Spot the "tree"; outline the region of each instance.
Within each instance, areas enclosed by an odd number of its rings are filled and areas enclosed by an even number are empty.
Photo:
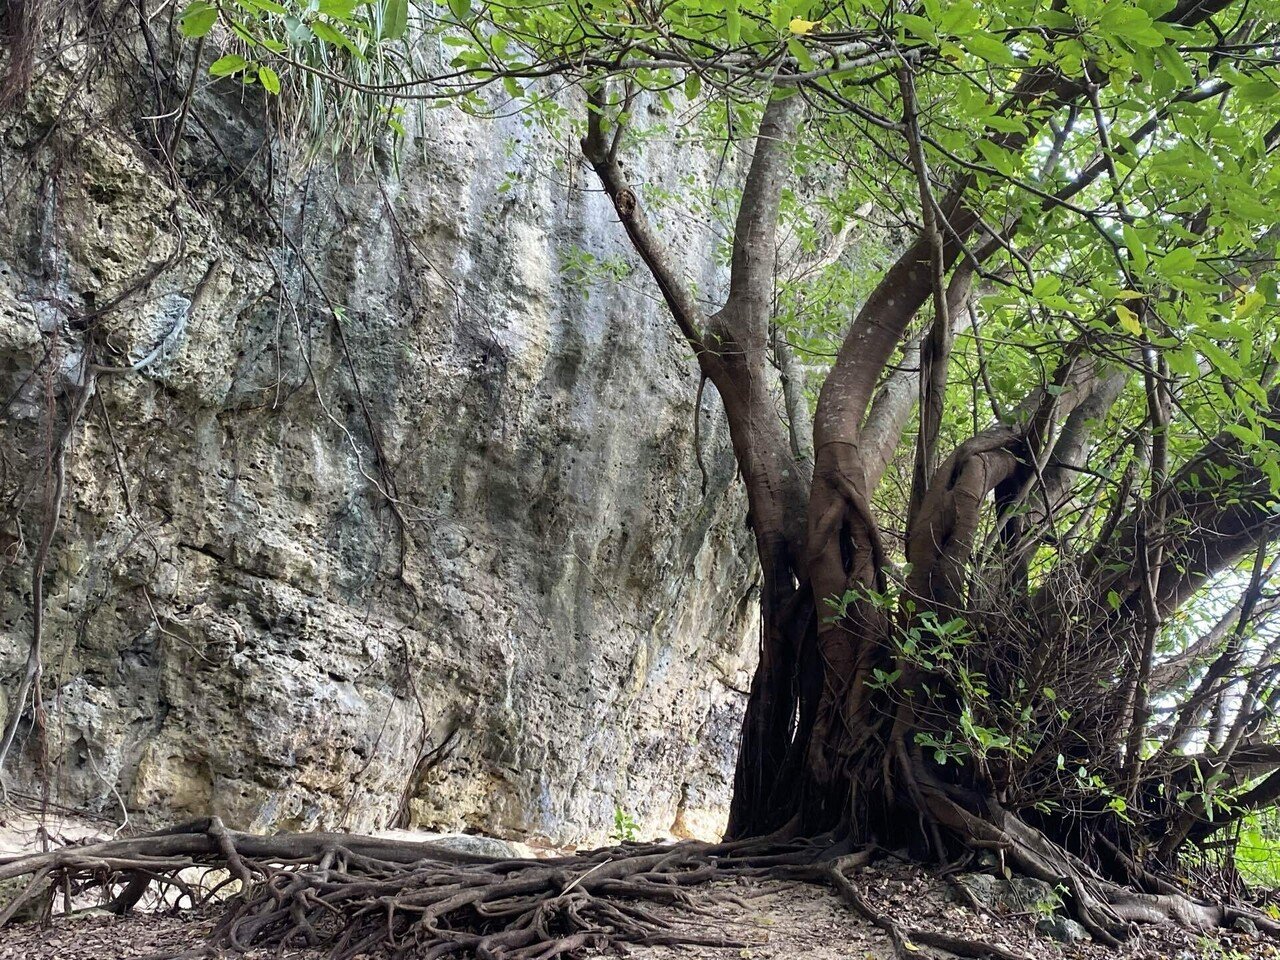
[[[871,4],[617,4],[540,16],[518,8],[486,7],[487,22],[539,56],[527,70],[476,42],[493,68],[511,77],[549,67],[579,71],[591,88],[583,150],[727,413],[762,568],[762,652],[744,723],[729,835],[833,830],[949,858],[960,845],[999,845],[1018,869],[1059,882],[1088,862],[1125,881],[1172,868],[1188,836],[1217,831],[1273,796],[1247,751],[1265,748],[1277,662],[1257,637],[1277,518],[1276,404],[1272,302],[1274,143],[1274,10],[1166,1],[1128,5],[926,4],[909,12]],[[775,287],[780,207],[796,173],[792,145],[798,139],[842,143],[861,164],[878,164],[877,183],[913,234],[847,324],[812,409],[812,462],[793,439],[807,419],[778,382],[788,369]],[[684,78],[737,97],[768,90],[733,232],[730,292],[719,310],[705,311],[679,273],[618,160],[634,92]],[[1170,651],[1181,610],[1235,582],[1248,600],[1232,609],[1207,670]],[[1071,880],[1078,915],[1100,939],[1122,935],[1122,919],[1150,911]],[[909,456],[904,497],[883,489],[887,466]],[[886,535],[876,505],[901,512],[900,535]],[[1212,712],[1227,735],[1187,736]],[[611,97],[600,76],[621,76],[626,93]],[[1239,692],[1242,647],[1254,672]]]
[[[303,15],[263,0],[188,5],[182,27],[193,38],[235,31],[211,69],[279,92],[297,76],[327,76],[344,89],[389,97],[451,98],[472,110],[492,109],[490,84],[535,110],[547,102],[537,81],[564,78],[583,88],[582,151],[727,415],[760,563],[761,659],[746,706],[727,844],[676,854],[648,846],[621,860],[595,855],[585,893],[658,897],[663,884],[780,867],[833,882],[859,909],[867,909],[844,875],[849,850],[902,845],[944,862],[978,848],[997,848],[1011,868],[1067,887],[1071,908],[1098,940],[1116,942],[1136,919],[1224,924],[1245,907],[1190,897],[1167,879],[1201,844],[1280,799],[1280,642],[1274,639],[1280,459],[1275,218],[1280,105],[1275,69],[1280,22],[1274,5],[1215,0],[1142,0],[1136,3],[811,3],[807,0],[608,0],[540,6],[453,2],[435,23],[424,8],[415,29],[441,30],[453,63],[404,85],[339,70],[412,33],[405,2],[324,4]],[[624,166],[640,97],[672,110],[677,99],[711,105],[718,122],[756,131],[732,229],[728,297],[709,308],[686,280]],[[492,899],[468,900],[470,940],[439,933],[461,900],[433,905],[404,929],[430,933],[441,953],[482,943],[501,900],[515,922],[485,948],[543,957],[576,949],[588,929],[653,936],[647,918],[609,916],[597,901],[561,935],[548,925],[555,884],[488,865]],[[907,236],[864,293],[849,278],[848,225],[869,200]],[[809,251],[813,272],[846,280],[825,298],[779,275],[778,263],[798,255],[779,230],[799,224],[830,249]],[[238,915],[251,934],[294,930],[279,888]],[[379,896],[424,882],[378,867]],[[370,924],[368,898],[342,906]]]

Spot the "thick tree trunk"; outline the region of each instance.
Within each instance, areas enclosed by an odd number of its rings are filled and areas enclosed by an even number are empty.
[[[1146,653],[1136,674],[1118,660],[1135,649],[1133,622],[1145,595],[1135,575],[1120,570],[1140,553],[1150,561],[1141,651],[1150,648],[1161,618],[1243,552],[1274,536],[1277,522],[1253,496],[1232,502],[1212,490],[1213,470],[1239,458],[1238,443],[1220,437],[1186,468],[1155,485],[1148,500],[1161,501],[1162,536],[1184,518],[1193,536],[1144,548],[1144,514],[1130,509],[1135,477],[1122,481],[1093,555],[1058,557],[1072,591],[1031,572],[1032,560],[1060,544],[1053,522],[1093,448],[1093,429],[1119,399],[1130,374],[1093,358],[1083,341],[1067,345],[1059,368],[1002,422],[978,430],[948,454],[940,449],[953,318],[964,315],[972,283],[1020,222],[986,225],[971,205],[976,174],[965,168],[941,191],[928,166],[911,94],[904,120],[926,229],[882,276],[848,330],[813,412],[813,454],[787,430],[799,421],[794,370],[782,384],[771,364],[777,219],[802,98],[773,99],[764,112],[735,225],[730,292],[722,309],[706,316],[646,218],[600,124],[610,105],[597,93],[583,149],[722,403],[747,496],[761,575],[760,658],[744,717],[728,831],[730,838],[834,833],[846,842],[874,841],[947,858],[982,845],[1000,847],[1020,870],[1069,885],[1077,914],[1101,940],[1115,938],[1135,911],[1177,912],[1182,906],[1136,906],[1115,893],[1113,879],[1131,880],[1143,837],[1100,795],[1045,811],[1019,785],[1027,777],[1051,784],[1076,747],[1031,736],[1014,751],[1008,725],[1059,724],[1087,761],[1129,781],[1124,796],[1140,803],[1143,765],[1127,762],[1142,743],[1142,729],[1118,740],[1108,728],[1124,710],[1145,722],[1154,673]],[[890,585],[888,552],[872,509],[872,497],[914,408],[921,410],[908,519],[900,544],[908,569]],[[1090,93],[1090,84],[1044,67],[1026,70],[998,110],[1025,121],[1024,130],[994,137],[1000,148],[1022,151],[1056,110],[1076,111]],[[960,655],[984,702],[952,673],[907,651],[904,640],[958,622],[975,648]],[[1067,697],[1101,681],[1118,687],[1113,705],[1062,721],[1043,692],[1060,685]],[[1042,201],[1047,211],[1088,187],[1104,170],[1095,164]],[[1166,20],[1192,24],[1219,9],[1216,2],[1175,7]],[[1007,745],[988,751],[973,731],[980,725]],[[912,337],[918,314],[932,300],[934,321]],[[1095,602],[1112,591],[1120,598],[1118,612]],[[889,362],[900,353],[904,370],[886,375]],[[1070,670],[1074,660],[1097,669]]]

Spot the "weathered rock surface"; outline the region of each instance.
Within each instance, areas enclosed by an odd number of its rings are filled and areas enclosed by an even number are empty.
[[[0,390],[3,394],[0,495],[0,687],[12,697],[34,626],[30,574],[46,519],[56,442],[90,355],[104,370],[67,447],[65,497],[44,583],[46,772],[60,802],[172,818],[214,812],[238,827],[472,830],[566,842],[603,838],[621,806],[649,831],[711,832],[724,812],[742,690],[755,644],[748,544],[717,400],[708,390],[700,433],[711,481],[704,495],[693,453],[695,376],[690,358],[642,271],[601,283],[584,262],[628,274],[626,240],[568,138],[436,110],[395,169],[358,179],[326,169],[270,188],[254,101],[202,81],[174,178],[128,127],[141,92],[100,80],[89,96],[55,73],[43,79],[26,111],[4,120],[1,158],[7,215],[0,229]],[[683,218],[669,238],[709,297],[722,286],[711,225]],[[706,179],[684,145],[646,148],[632,174],[673,191]],[[11,783],[37,779],[39,738],[25,715],[9,766]]]
[[[954,881],[965,889],[975,904],[996,915],[1008,914],[1037,915],[1035,929],[1039,934],[1064,943],[1076,943],[1090,938],[1088,931],[1078,922],[1058,912],[1062,905],[1062,895],[1048,883],[1035,878],[1016,876],[1005,878],[985,873],[967,873],[956,876]]]
[[[1036,922],[1036,928],[1037,932],[1059,942],[1066,943],[1076,943],[1091,939],[1087,929],[1080,923],[1068,917],[1053,915],[1039,918]]]
[[[1061,899],[1047,882],[1033,878],[1016,876],[1008,879],[984,873],[967,873],[956,876],[955,882],[963,886],[977,903],[995,912],[1025,912],[1050,909]]]

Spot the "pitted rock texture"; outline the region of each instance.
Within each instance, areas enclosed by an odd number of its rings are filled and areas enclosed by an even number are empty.
[[[715,832],[727,802],[736,729],[756,639],[749,543],[717,398],[708,389],[699,432],[710,481],[704,494],[694,452],[695,366],[569,136],[433,110],[397,165],[359,175],[322,165],[304,176],[267,178],[253,99],[202,81],[174,176],[130,132],[128,92],[100,82],[90,103],[55,73],[41,80],[26,108],[3,122],[3,175],[7,215],[0,229],[0,391],[4,391],[0,686],[13,697],[33,627],[31,569],[47,516],[57,441],[90,358],[97,366],[94,393],[67,441],[65,494],[45,576],[45,757],[24,713],[8,781],[32,785],[42,764],[59,802],[170,820],[213,812],[239,827],[472,830],[565,843],[604,838],[621,807],[647,831]],[[705,183],[716,159],[694,162],[687,146],[654,144],[635,154],[633,177],[675,192]],[[667,237],[709,298],[723,287],[713,226],[681,217]]]

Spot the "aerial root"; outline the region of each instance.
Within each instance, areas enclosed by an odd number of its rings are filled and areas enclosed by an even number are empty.
[[[236,833],[213,819],[134,839],[63,848],[46,854],[0,858],[0,878],[33,877],[18,898],[0,913],[0,922],[10,921],[20,906],[49,888],[104,890],[108,908],[121,913],[137,904],[150,886],[160,886],[195,908],[217,901],[223,912],[211,935],[210,950],[305,947],[326,949],[335,960],[348,960],[367,953],[433,958],[464,956],[493,960],[550,960],[616,944],[742,947],[744,943],[700,929],[699,919],[717,919],[705,904],[743,903],[737,891],[715,887],[692,900],[689,889],[721,880],[788,879],[829,885],[857,913],[888,935],[900,960],[919,960],[936,950],[963,957],[1022,960],[1004,947],[947,933],[902,925],[876,908],[849,876],[872,859],[874,847],[855,851],[831,836],[799,840],[787,834],[725,843],[629,844],[546,860],[508,859],[467,854],[430,844],[335,834],[285,834],[267,837]],[[1103,886],[1076,861],[1064,863],[1089,908],[1118,921],[1200,918],[1178,915],[1188,900]],[[1051,850],[1021,835],[1026,826],[1008,818],[998,827],[988,824],[1014,861],[1044,870]],[[210,889],[184,875],[193,868],[226,872]]]
[[[765,868],[754,864],[748,848],[742,866],[733,857],[733,845],[682,844],[596,851],[548,861],[487,859],[461,864],[443,864],[430,858],[430,849],[414,864],[339,854],[327,864],[296,864],[276,869],[244,898],[234,901],[212,934],[213,943],[239,949],[263,945],[328,947],[339,960],[383,947],[395,956],[444,957],[462,953],[497,960],[546,960],[621,941],[637,945],[684,944],[724,947],[743,946],[737,941],[696,931],[686,920],[701,913],[690,901],[687,887]],[[794,844],[788,854],[768,854],[798,863],[812,861],[816,852],[809,844]],[[653,912],[653,904],[681,907],[683,924]]]
[[[242,951],[261,946],[325,948],[338,960],[374,951],[427,957],[470,956],[508,960],[550,960],[608,944],[742,946],[740,942],[697,929],[697,919],[711,915],[689,897],[689,888],[725,879],[771,876],[774,871],[812,866],[830,845],[829,840],[769,837],[727,843],[631,844],[547,860],[504,859],[462,853],[435,845],[334,834],[293,834],[265,837],[232,832],[215,818],[139,838],[63,848],[44,855],[0,858],[0,879],[33,876],[21,896],[0,915],[6,920],[53,880],[81,890],[96,886],[106,891],[108,908],[120,913],[136,905],[153,884],[176,891],[193,907],[210,903],[217,892],[237,886],[211,936],[211,946]],[[182,875],[193,868],[226,870],[228,875],[208,891]],[[708,899],[741,901],[731,892],[716,890]]]

